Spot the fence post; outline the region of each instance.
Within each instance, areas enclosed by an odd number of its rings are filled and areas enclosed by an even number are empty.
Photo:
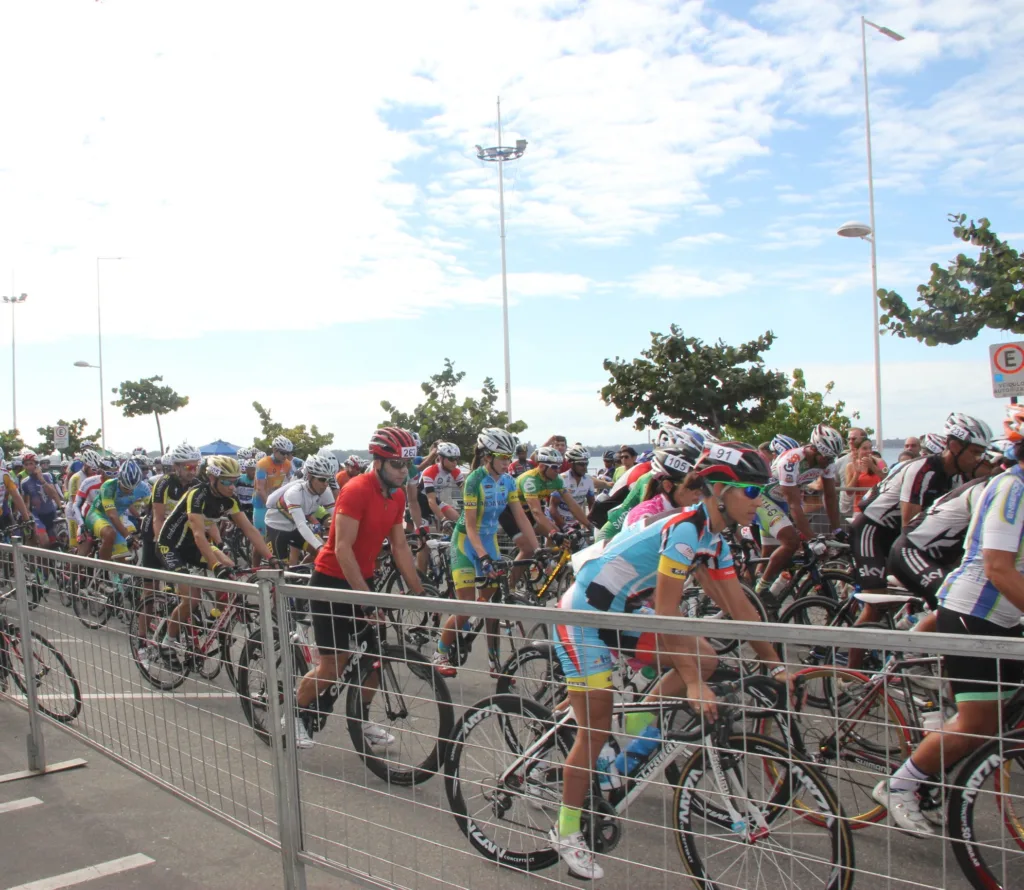
[[[14,570],[21,636],[21,651],[25,674],[25,688],[28,705],[29,723],[27,742],[28,770],[42,772],[46,767],[45,748],[38,705],[35,678],[36,672],[34,650],[32,643],[28,588],[22,541],[21,536],[12,536]]]
[[[294,713],[294,693],[290,667],[290,642],[287,615],[287,597],[277,592],[277,582],[281,576],[280,572],[260,571],[257,582],[260,599],[260,624],[267,678],[270,742],[279,827],[285,890],[306,890],[305,867],[298,855],[302,847],[301,810],[298,787],[298,761],[292,722],[285,719],[284,742],[282,747],[282,716]],[[278,633],[282,662],[280,670],[276,662],[274,638],[275,627]],[[278,621],[275,626],[273,611],[275,596],[278,601]],[[280,701],[278,691],[283,687],[285,702]]]

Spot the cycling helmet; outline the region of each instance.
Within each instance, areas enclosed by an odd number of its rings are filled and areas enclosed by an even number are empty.
[[[640,464],[645,463],[649,463],[653,456],[653,449],[647,449],[638,455],[636,459],[636,463]]]
[[[417,454],[422,448],[422,441],[420,435],[415,431],[410,431],[410,434],[414,440],[417,450]]]
[[[201,454],[199,450],[187,443],[183,442],[172,449],[169,453],[172,463],[180,463],[195,462],[201,460]]]
[[[538,465],[549,466],[560,468],[564,460],[563,456],[555,447],[545,446],[538,449],[536,453],[536,460]]]
[[[456,460],[461,456],[461,452],[457,444],[449,442],[440,442],[437,447],[437,453],[442,457],[454,460]]]
[[[757,485],[764,485],[768,483],[772,474],[764,459],[755,447],[746,443],[729,441],[706,446],[695,468],[695,472],[709,482],[729,481]]]
[[[340,465],[338,459],[331,451],[321,450],[318,456],[327,461],[330,468],[330,473],[332,480],[336,481],[335,478],[340,470]]]
[[[614,461],[618,453],[614,450],[609,450],[604,453],[603,458],[606,461]]]
[[[502,454],[513,455],[516,450],[518,443],[514,435],[501,428],[485,428],[479,433],[476,444],[479,449],[492,454]]]
[[[119,465],[116,459],[111,456],[98,456],[97,465],[97,471],[104,474],[109,475],[117,473]]]
[[[812,431],[809,444],[814,447],[821,456],[833,458],[837,457],[844,451],[844,441],[842,435],[835,429],[821,422]]]
[[[292,453],[294,449],[293,443],[286,437],[282,435],[277,435],[271,443],[272,450],[278,450],[287,453]]]
[[[224,477],[237,477],[241,475],[241,470],[238,462],[235,458],[225,455],[213,455],[206,458],[206,471],[208,476],[213,478]]]
[[[1006,409],[1006,417],[1003,422],[1004,436],[1009,440],[1015,442],[1020,441],[1024,436],[1024,404],[1009,404]]]
[[[575,445],[566,450],[564,457],[571,462],[579,462],[588,463],[590,459],[590,454],[585,448],[580,445]]]
[[[921,441],[922,449],[928,453],[936,455],[942,453],[945,448],[946,442],[945,437],[935,433],[927,433]]]
[[[668,478],[675,482],[681,481],[694,467],[694,463],[683,453],[683,449],[675,445],[668,445],[654,449],[651,471],[654,479]]]
[[[243,471],[254,470],[256,466],[257,462],[255,459],[250,457],[239,461],[240,469]]]
[[[127,460],[120,468],[117,475],[119,487],[128,490],[134,489],[142,480],[142,472],[138,464],[133,460]]]
[[[995,439],[991,444],[992,449],[999,452],[1000,458],[1016,462],[1016,442],[1008,438]]]
[[[21,468],[23,465],[23,458],[19,455],[14,457],[10,463],[13,468]]]
[[[23,449],[19,456],[23,462],[29,460],[38,462],[38,458],[35,452],[28,449]]]
[[[337,471],[331,464],[327,457],[319,455],[313,455],[306,460],[303,469],[304,474],[307,479],[315,477],[326,481],[334,476]]]
[[[261,450],[257,450],[253,456],[257,461],[257,462],[267,457],[267,453]]]
[[[369,443],[369,451],[373,457],[381,459],[411,459],[417,457],[418,449],[413,434],[397,427],[384,427],[375,431]]]
[[[97,472],[99,468],[101,456],[91,449],[87,449],[82,454],[81,459],[86,470],[91,473]]]
[[[659,429],[656,440],[656,450],[662,448],[674,445],[679,437],[683,432],[680,428],[673,425],[665,424]]]
[[[953,439],[960,442],[965,446],[976,445],[988,445],[992,438],[992,432],[990,428],[985,422],[958,412],[953,412],[947,418],[944,425],[944,433],[948,440]]]
[[[50,455],[43,455],[39,460],[40,466],[45,469],[48,468],[52,461]]]
[[[769,448],[776,457],[788,451],[799,447],[799,442],[795,439],[789,436],[779,434],[774,436],[769,445]]]
[[[350,455],[346,460],[344,465],[346,469],[357,472],[362,472],[364,468],[363,462],[357,455]]]
[[[716,443],[719,441],[718,437],[709,432],[701,426],[694,424],[687,424],[680,428],[689,433],[697,439],[703,442],[704,445],[711,443]]]
[[[95,450],[97,443],[91,440],[83,440],[80,445],[84,453],[85,450]]]

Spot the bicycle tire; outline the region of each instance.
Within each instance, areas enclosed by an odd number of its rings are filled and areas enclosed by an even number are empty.
[[[33,656],[43,667],[34,673],[38,707],[41,712],[61,723],[69,723],[77,717],[82,707],[82,697],[79,684],[66,658],[53,644],[33,630],[31,634]],[[27,697],[27,675],[20,645],[22,638],[20,629],[12,630],[10,672],[16,684]],[[69,687],[69,693],[41,692],[43,680],[58,671],[64,678],[63,685]],[[19,662],[22,666],[22,672],[16,670]],[[45,660],[42,653],[46,653]]]
[[[496,684],[495,695],[505,695],[524,696],[550,710],[566,696],[566,684],[562,666],[552,644],[522,646],[504,665]]]
[[[255,733],[265,744],[270,745],[269,710],[269,694],[266,671],[259,663],[265,658],[265,650],[260,629],[249,637],[239,659],[237,678],[237,690],[243,714]],[[298,646],[291,645],[293,665],[291,675],[293,682],[304,676],[309,668]],[[283,677],[288,673],[284,668],[280,654],[280,636],[276,627],[272,630],[279,678],[277,693],[283,703]]]
[[[489,770],[482,764],[486,754],[491,753],[509,763],[520,756],[553,722],[551,712],[531,700],[518,696],[494,695],[477,702],[459,720],[446,747],[444,764],[445,788],[450,808],[459,828],[479,855],[501,866],[524,872],[536,872],[555,865],[559,860],[558,853],[550,848],[547,832],[557,815],[561,800],[561,768],[558,764],[570,751],[574,734],[570,731],[558,732],[532,762],[524,764],[521,774],[514,774],[511,786],[495,788],[495,777],[505,772],[503,764]],[[541,765],[540,797],[535,793],[528,793],[527,774]],[[482,793],[474,794],[473,774],[475,767],[481,773]],[[484,734],[496,720],[495,745],[486,744]],[[477,808],[476,797],[483,798],[483,805]]]
[[[451,735],[454,725],[454,711],[450,692],[444,679],[428,661],[413,650],[393,645],[383,645],[379,654],[363,656],[356,673],[356,678],[349,684],[346,701],[347,724],[353,746],[368,768],[379,778],[391,784],[406,786],[421,784],[437,774],[444,744]],[[436,732],[424,727],[424,717],[412,717],[407,726],[399,726],[391,711],[397,701],[400,705],[396,712],[407,720],[409,703],[425,703],[429,694],[436,703],[437,714]],[[396,743],[382,755],[375,752],[365,741],[362,730],[367,723],[375,723],[395,732]],[[398,680],[398,666],[404,666],[416,678],[426,685],[426,690],[420,689],[413,695],[406,694],[407,680]],[[362,693],[371,684],[375,684],[376,692],[367,706],[362,702]],[[382,700],[386,720],[377,717]],[[428,705],[423,709],[432,713],[433,707]],[[402,759],[405,752],[410,752],[408,759]]]
[[[849,620],[836,623],[840,605],[828,597],[806,596],[798,599],[789,604],[778,617],[778,624],[800,625],[808,627],[849,626]],[[811,643],[805,653],[803,645],[795,646],[779,643],[776,647],[783,662],[792,667],[800,665],[814,666],[835,663],[837,647]],[[821,698],[817,704],[824,705],[825,701]],[[821,619],[829,619],[823,624]]]
[[[135,663],[143,677],[154,687],[163,691],[170,691],[183,684],[189,673],[188,667],[180,665],[178,670],[167,660],[153,641],[177,603],[176,598],[162,593],[157,593],[144,597],[135,613],[129,633],[129,643]],[[164,672],[164,665],[169,669]]]
[[[857,583],[852,571],[845,571],[832,568],[827,569],[819,568],[817,572],[818,581],[808,571],[800,578],[793,595],[795,603],[807,596],[824,596],[839,604],[846,599]]]
[[[762,816],[776,843],[745,843],[737,838],[737,829],[720,807],[706,802],[721,797],[716,785],[703,795],[698,787],[705,776],[713,776],[713,770],[707,762],[708,750],[705,746],[696,747],[681,769],[673,797],[677,848],[686,870],[701,890],[723,890],[727,887],[752,885],[744,877],[745,867],[741,866],[722,884],[708,874],[708,865],[716,856],[702,856],[698,845],[717,839],[711,832],[717,828],[724,846],[735,853],[728,866],[732,869],[747,850],[758,862],[749,868],[757,872],[760,861],[786,840],[809,837],[803,814],[790,803],[802,793],[816,802],[819,811],[824,811],[820,826],[824,836],[818,840],[813,854],[792,852],[785,855],[799,859],[801,867],[799,871],[786,864],[777,866],[778,873],[788,875],[790,890],[849,890],[856,874],[852,835],[834,791],[815,766],[792,758],[784,745],[771,737],[747,734],[729,736],[728,744],[732,759],[738,763],[751,755],[786,765],[770,772],[766,763],[754,764],[751,777],[764,779],[772,786],[747,795],[747,804],[764,811]],[[790,815],[800,821],[796,832],[785,825]],[[801,877],[811,883],[796,883]],[[749,787],[749,779],[740,786]]]
[[[1009,761],[1019,770],[1024,769],[1024,730],[1017,730],[999,738],[994,738],[971,754],[959,770],[947,802],[947,832],[952,844],[955,857],[964,875],[975,890],[1008,890],[1020,887],[1024,881],[1024,858],[1019,853],[1024,847],[1024,826],[1017,811],[1012,805],[1014,795],[1001,793],[1004,786],[1008,786],[1007,774],[1012,767],[1006,766]],[[979,803],[995,798],[991,819],[979,818]],[[982,788],[991,776],[995,792],[983,792]],[[1008,841],[1015,843],[1018,849],[1009,846]],[[994,830],[986,830],[990,824]]]
[[[756,653],[750,652],[750,658],[737,654],[743,642],[734,638],[715,638],[711,633],[706,638],[719,657],[731,656],[740,659],[745,673],[757,673],[763,670]],[[708,594],[699,585],[695,585],[691,593],[684,594],[684,598],[688,595],[699,597],[697,605],[687,613],[694,617],[718,620],[731,620],[731,616],[718,606]],[[769,623],[767,612],[760,598],[750,587],[741,583],[740,585],[748,601],[757,613],[759,621],[764,624]]]
[[[73,596],[72,605],[74,613],[85,627],[94,630],[98,629],[106,625],[112,613],[112,609],[109,599],[100,600],[97,596],[82,592],[81,589]]]

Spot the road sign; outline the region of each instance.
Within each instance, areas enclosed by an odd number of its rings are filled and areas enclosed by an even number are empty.
[[[54,447],[58,450],[64,450],[69,448],[69,428],[65,425],[56,425],[54,428]]]
[[[993,387],[993,395],[998,398],[1024,395],[1024,342],[997,344],[990,346],[990,362]]]

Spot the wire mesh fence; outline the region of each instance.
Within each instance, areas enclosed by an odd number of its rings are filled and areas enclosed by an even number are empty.
[[[283,852],[286,887],[304,887],[304,867],[315,867],[370,886],[425,888],[517,887],[527,883],[576,885],[558,851],[577,823],[607,886],[731,888],[1024,887],[1024,702],[1014,664],[1024,660],[1024,641],[962,636],[824,626],[835,610],[805,610],[801,625],[732,622],[713,602],[694,619],[469,602],[454,606],[453,601],[308,587],[299,577],[266,572],[257,585],[199,579],[185,652],[163,645],[163,634],[180,601],[166,588],[183,577],[106,564],[98,585],[99,563],[20,547],[16,566],[10,548],[0,548],[0,564],[8,589],[14,581],[30,628],[54,648],[33,644],[35,706],[45,724],[57,722],[99,750]],[[981,658],[1002,666],[1002,679],[978,678],[978,689],[1000,695],[995,726],[952,722],[958,707],[939,658]],[[919,787],[917,826],[901,823],[904,797],[884,781],[915,751],[937,749],[937,766]],[[25,646],[13,643],[25,621],[8,599],[6,698],[26,706],[27,697],[16,681]],[[608,689],[591,676],[590,689],[571,680],[604,646],[613,660]],[[684,664],[704,679],[683,688],[672,666]],[[788,670],[772,678],[762,671],[778,654]],[[447,647],[447,660],[437,664],[438,640]]]

